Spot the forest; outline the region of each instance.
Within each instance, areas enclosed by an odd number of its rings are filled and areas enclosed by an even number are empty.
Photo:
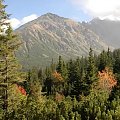
[[[9,16],[5,11],[6,5],[3,4],[3,0],[0,0],[0,120],[120,120],[120,48],[112,51],[108,48],[107,52],[104,50],[98,55],[95,54],[92,48],[90,48],[88,57],[71,58],[70,60],[66,61],[59,55],[58,62],[54,62],[54,60],[51,60],[51,65],[45,68],[35,67],[26,71],[23,70],[16,57],[15,53],[21,44],[19,37],[15,35],[12,29],[8,20]]]

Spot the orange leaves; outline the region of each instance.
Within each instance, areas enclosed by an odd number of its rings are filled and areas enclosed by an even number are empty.
[[[25,89],[21,86],[17,85],[17,87],[21,94],[26,96],[26,93]]]
[[[111,91],[112,87],[114,87],[117,83],[117,82],[112,71],[108,68],[107,67],[103,70],[102,71],[102,72],[99,71],[98,73],[99,81],[98,80],[99,84],[98,82],[99,86],[98,84],[99,88],[109,90]]]
[[[55,80],[54,82],[64,82],[62,77],[61,74],[56,71],[55,72],[54,71],[52,75]]]

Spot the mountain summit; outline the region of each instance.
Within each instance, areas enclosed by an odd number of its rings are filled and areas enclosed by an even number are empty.
[[[17,32],[21,38],[21,39],[23,43],[17,55],[21,62],[26,65],[28,64],[31,66],[44,66],[51,62],[52,59],[57,60],[58,56],[60,55],[65,59],[75,58],[79,56],[79,57],[87,55],[90,47],[93,48],[94,52],[97,53],[104,49],[106,49],[109,47],[103,41],[97,34],[80,23],[67,18],[61,17],[57,15],[51,13],[47,13],[47,14],[41,16],[35,20],[32,21],[18,28],[15,32]]]
[[[107,19],[103,20],[99,19],[100,18],[96,18],[87,23],[83,22],[83,26],[84,26],[89,29],[91,30],[99,36],[110,46],[112,46],[116,48],[120,48],[120,21],[112,21]]]

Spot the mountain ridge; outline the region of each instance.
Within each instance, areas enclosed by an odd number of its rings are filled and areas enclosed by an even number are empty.
[[[17,55],[19,59],[24,65],[29,64],[31,66],[45,66],[42,64],[48,65],[53,58],[56,61],[59,55],[60,55],[65,59],[67,60],[71,58],[74,58],[88,55],[89,49],[91,47],[92,47],[95,53],[100,53],[102,49],[107,50],[108,46],[100,37],[91,30],[86,27],[80,23],[68,18],[61,17],[55,14],[50,13],[46,13],[48,14],[43,15],[32,21],[22,26],[15,30],[16,33],[20,36],[23,43],[17,54]]]
[[[120,33],[119,35],[120,27],[120,21],[116,20],[118,21],[113,21],[108,19],[102,20],[98,18],[96,18],[92,20],[91,21],[86,23],[85,22],[81,23],[84,24],[82,25],[96,33],[97,35],[101,37],[104,41],[105,42],[109,45],[107,46],[113,46],[115,48],[119,48],[120,44]]]

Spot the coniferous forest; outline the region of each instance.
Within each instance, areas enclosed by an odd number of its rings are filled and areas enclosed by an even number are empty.
[[[16,58],[15,53],[21,44],[18,38],[14,33],[8,21],[9,15],[5,11],[6,5],[3,5],[3,1],[0,0],[0,120],[120,120],[120,49],[117,49],[111,52],[109,47],[107,51],[103,51],[98,55],[94,54],[94,51],[90,48],[88,57],[78,57],[77,59],[73,58],[67,61],[66,61],[59,55],[58,62],[54,62],[54,60],[51,60],[51,65],[45,67],[47,68],[34,67],[31,69],[24,71],[21,65],[19,65]]]

